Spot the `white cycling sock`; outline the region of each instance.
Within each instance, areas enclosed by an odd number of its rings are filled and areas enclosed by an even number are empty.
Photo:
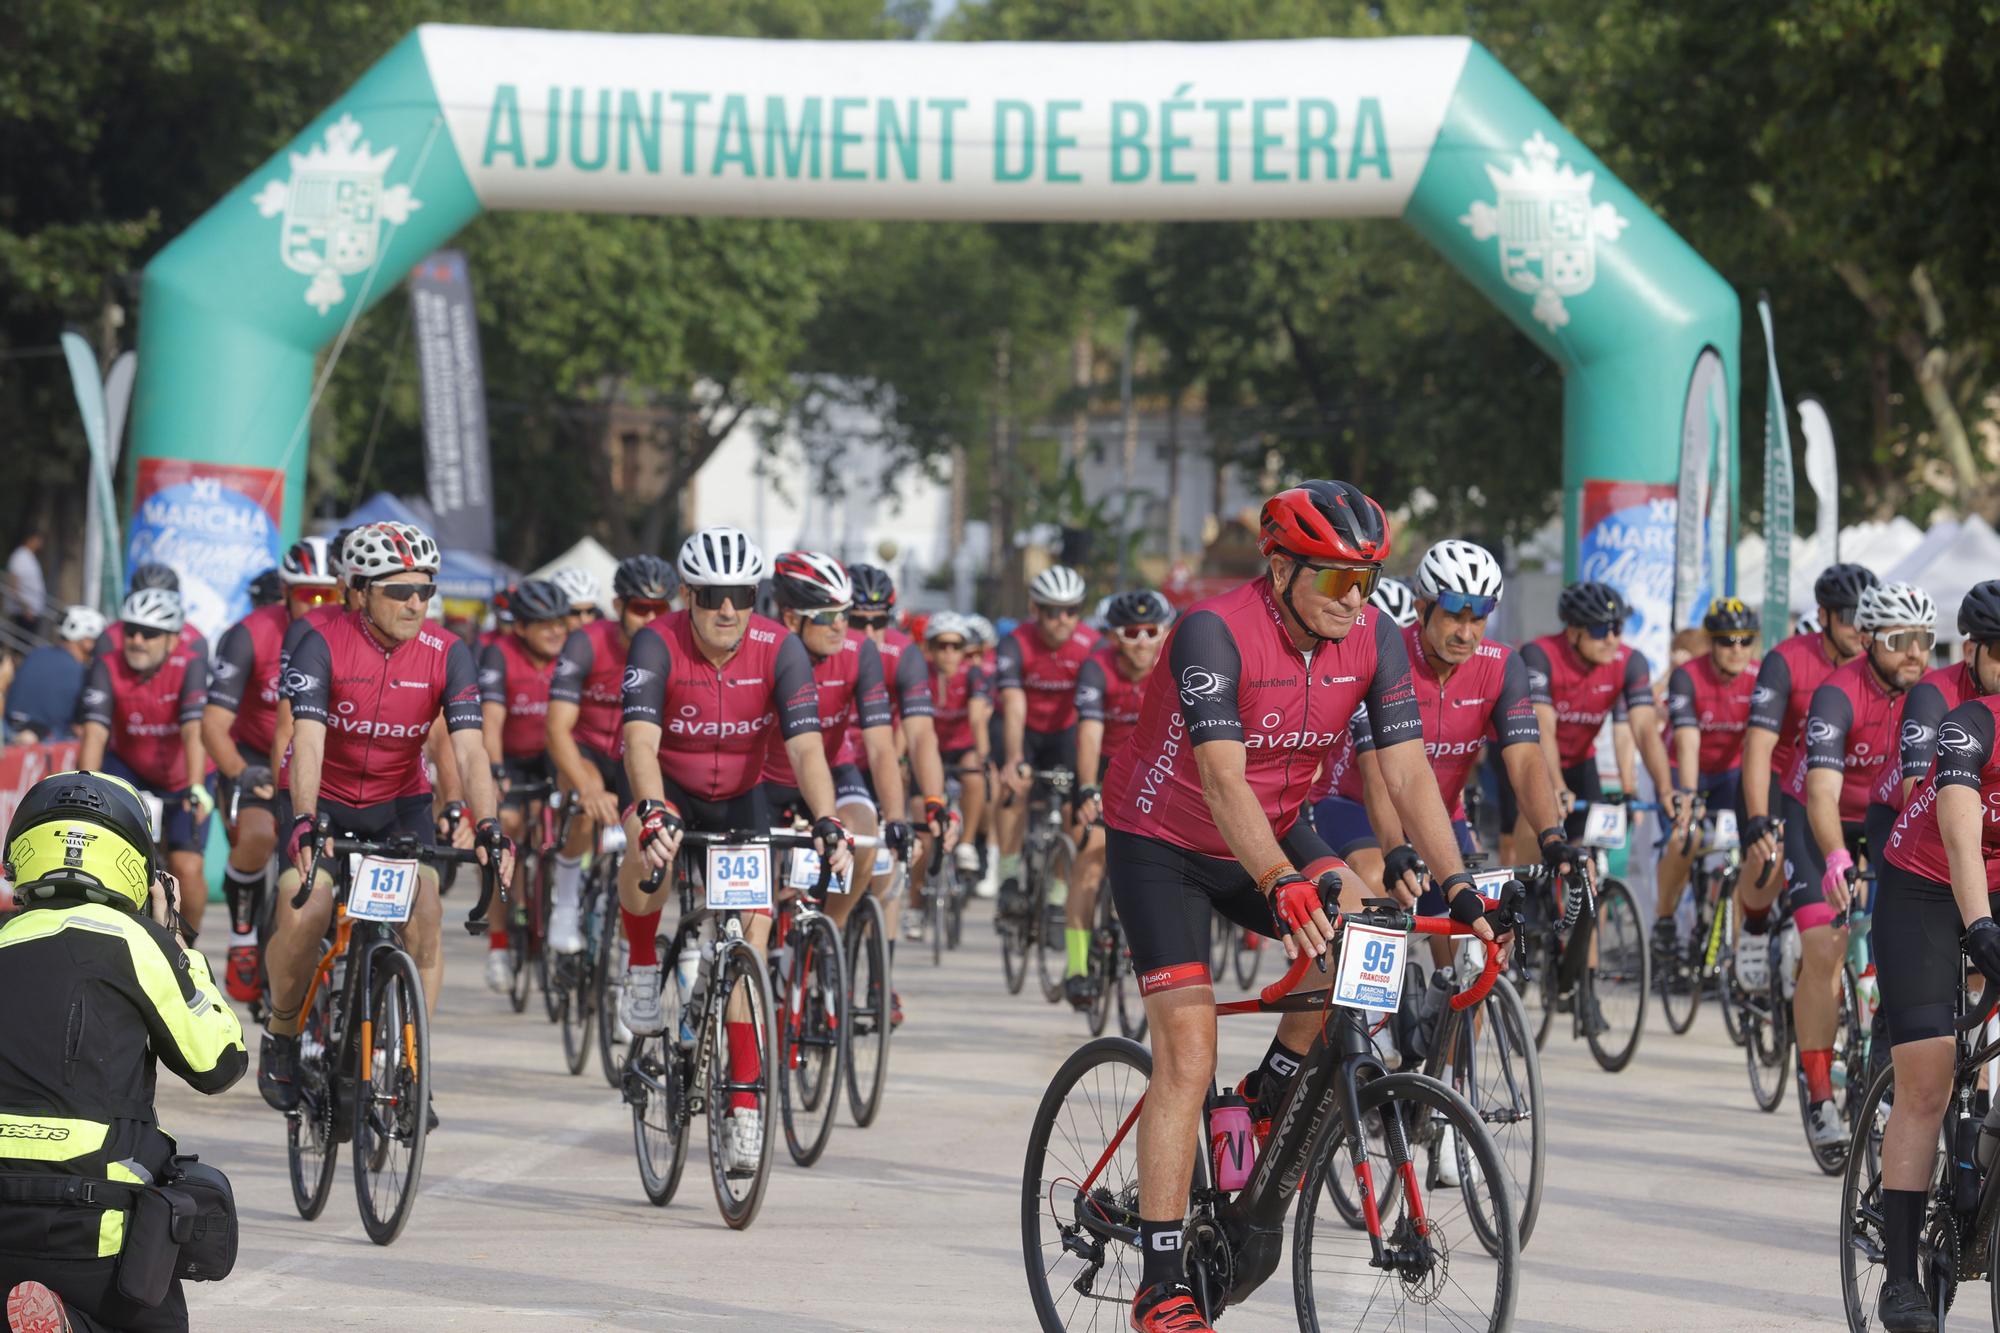
[[[582,871],[582,859],[558,855],[555,860],[553,879],[553,906],[560,910],[573,911],[577,909]]]

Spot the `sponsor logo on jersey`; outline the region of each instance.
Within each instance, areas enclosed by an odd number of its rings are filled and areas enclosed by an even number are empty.
[[[1903,724],[1900,736],[1900,744],[1906,749],[1916,750],[1929,747],[1937,738],[1937,729],[1919,721],[1911,720]]]
[[[657,672],[641,667],[629,666],[624,669],[621,689],[628,693],[639,690],[651,681],[657,678]]]
[[[1832,743],[1838,738],[1838,732],[1832,722],[1827,719],[1817,716],[1808,718],[1805,729],[1805,739],[1809,745],[1820,745]]]
[[[1961,755],[1973,755],[1979,753],[1980,745],[1967,729],[1957,723],[1947,721],[1940,726],[1938,733],[1938,746],[1940,750]]]
[[[1180,677],[1180,691],[1183,702],[1192,705],[1219,699],[1233,688],[1234,683],[1231,678],[1198,665],[1191,665],[1184,669]]]
[[[225,680],[230,679],[239,674],[240,668],[234,663],[226,659],[218,658],[212,665],[212,672],[216,678]]]
[[[294,669],[289,669],[284,673],[283,689],[287,695],[298,695],[318,689],[321,683],[319,677]]]

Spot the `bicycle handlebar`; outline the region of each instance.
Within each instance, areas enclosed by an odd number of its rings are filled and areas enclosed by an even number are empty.
[[[1447,916],[1415,916],[1399,909],[1372,908],[1358,913],[1332,913],[1335,932],[1340,934],[1348,922],[1438,936],[1476,936],[1473,928],[1459,923]],[[1482,971],[1471,984],[1450,999],[1451,1008],[1462,1011],[1482,1001],[1490,991],[1499,973],[1501,950],[1496,941],[1487,943]],[[1297,988],[1315,957],[1301,950],[1282,977],[1263,989],[1259,996],[1264,1004],[1274,1004]]]
[[[774,849],[814,848],[818,841],[812,834],[786,830],[714,832],[683,829],[679,849],[717,845],[764,845]],[[657,891],[664,879],[668,866],[650,872],[641,882],[642,891],[649,893]],[[815,895],[823,894],[831,879],[830,860],[822,856],[817,883],[814,888]],[[866,842],[871,848],[878,841],[873,838],[854,838],[855,843]]]
[[[433,864],[474,864],[480,869],[481,892],[464,923],[469,934],[484,934],[488,925],[486,916],[498,886],[498,866],[494,861],[480,862],[478,849],[432,846],[421,843],[415,835],[405,834],[390,838],[371,839],[353,838],[332,833],[330,817],[322,813],[315,831],[310,873],[303,879],[291,902],[294,910],[302,909],[309,899],[322,858],[355,855],[376,855]],[[335,902],[353,887],[349,884],[335,887]]]

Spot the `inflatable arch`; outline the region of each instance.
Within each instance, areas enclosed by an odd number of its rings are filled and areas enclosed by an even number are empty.
[[[415,265],[485,208],[990,221],[1377,216],[1406,219],[1562,368],[1566,545],[1570,569],[1614,579],[1633,597],[1636,641],[1663,658],[1670,621],[1721,580],[1734,519],[1734,415],[1741,316],[1734,291],[1478,44],[1457,38],[1134,44],[827,43],[424,26],[405,37],[309,127],[158,254],[144,275],[129,558],[168,557],[190,576],[195,619],[213,631],[247,609],[243,585],[298,528],[317,355]],[[1676,588],[1676,481],[1704,512],[1687,514]]]

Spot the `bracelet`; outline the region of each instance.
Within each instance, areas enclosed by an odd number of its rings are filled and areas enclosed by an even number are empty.
[[[1293,867],[1286,863],[1281,862],[1268,869],[1259,876],[1256,882],[1257,891],[1262,896],[1268,897],[1273,886],[1282,878],[1293,871]]]
[[[1438,886],[1440,891],[1448,901],[1453,895],[1453,885],[1460,885],[1476,889],[1476,879],[1470,872],[1460,871],[1449,876]]]

